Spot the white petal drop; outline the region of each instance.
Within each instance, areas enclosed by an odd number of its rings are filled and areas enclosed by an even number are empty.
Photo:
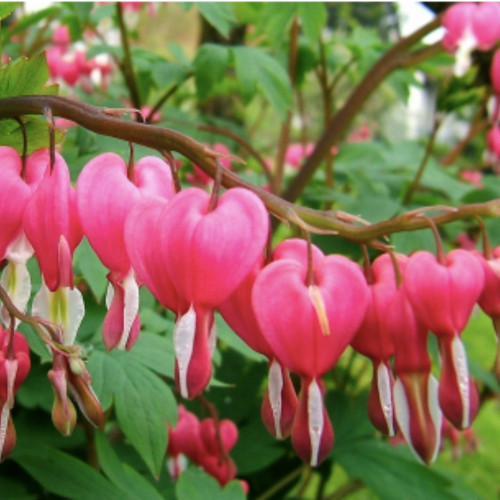
[[[274,358],[269,369],[268,388],[268,392],[270,404],[272,410],[276,439],[282,439],[281,424],[282,402],[282,398],[283,380],[281,367],[277,361]]]
[[[475,37],[470,28],[467,28],[459,43],[458,48],[455,54],[454,75],[458,77],[464,76],[467,71],[470,67],[472,63],[472,53],[475,49],[477,45],[477,41]]]
[[[216,348],[217,338],[217,330],[216,321],[214,320],[211,328],[209,334],[209,340],[208,338],[210,353],[211,357],[212,357],[214,353]]]
[[[58,340],[65,345],[73,345],[77,331],[84,316],[85,312],[84,301],[81,293],[77,288],[72,289],[68,287],[59,288],[55,292],[51,292],[43,281],[40,290],[35,296],[33,300],[32,313],[58,325],[62,331],[64,337]]]
[[[396,419],[398,425],[406,441],[410,446],[413,452],[415,452],[412,445],[410,430],[410,415],[409,406],[405,389],[403,384],[398,377],[395,381],[393,389],[393,395]],[[417,453],[414,454],[421,460]]]
[[[111,304],[114,297],[114,288],[112,284],[110,283],[108,283],[108,287],[107,287],[105,300],[106,308],[109,310]]]
[[[179,375],[179,382],[181,395],[187,399],[189,395],[187,385],[187,373],[192,354],[196,328],[196,314],[192,304],[188,311],[177,320],[174,330],[174,348],[178,365]]]
[[[26,263],[29,258],[34,254],[34,250],[23,232],[15,241],[10,244],[6,252],[5,256],[8,261],[18,263]]]
[[[457,386],[458,386],[463,409],[462,414],[462,428],[466,428],[470,426],[470,401],[469,376],[466,352],[461,338],[456,334],[452,340],[451,349],[453,364],[457,379]]]
[[[314,467],[318,464],[319,453],[324,424],[323,411],[323,400],[321,391],[315,379],[313,380],[308,388],[308,402],[307,406],[308,416],[308,426],[311,445],[311,458],[310,465]]]
[[[12,409],[14,402],[14,385],[18,367],[18,359],[5,359],[5,365],[7,376],[7,400],[5,404],[9,406],[9,409]]]
[[[31,279],[25,262],[9,261],[2,273],[0,280],[1,285],[5,289],[16,308],[24,313],[31,294]],[[1,306],[1,318],[3,323],[6,327],[10,325],[10,316],[4,305]],[[14,327],[16,328],[20,321],[16,317]]]
[[[390,437],[394,436],[395,432],[393,424],[394,413],[392,397],[391,378],[388,367],[383,363],[379,363],[377,370],[377,384],[379,399]]]
[[[117,348],[122,350],[126,347],[132,327],[139,310],[139,288],[132,270],[123,281],[124,293],[123,327],[123,333]]]
[[[0,415],[0,456],[3,452],[3,450],[7,433],[8,423],[10,414],[10,410],[9,406],[7,402],[5,402],[2,408]]]
[[[78,329],[85,314],[85,307],[83,297],[80,291],[76,288],[71,289],[68,287],[65,288],[68,306],[67,309],[68,313],[64,327],[64,345],[73,345],[75,340]]]
[[[437,438],[436,441],[436,445],[432,456],[431,463],[435,461],[437,457],[441,444],[441,437],[442,419],[443,417],[441,409],[439,405],[439,385],[437,379],[431,374],[428,381],[428,400],[430,412],[434,427]]]

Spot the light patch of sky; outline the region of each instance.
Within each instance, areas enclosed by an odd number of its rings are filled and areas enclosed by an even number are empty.
[[[420,3],[415,1],[400,1],[398,4],[398,9],[400,13],[400,28],[402,36],[406,36],[412,33],[433,19],[435,15],[432,11]],[[444,29],[440,27],[425,37],[423,41],[429,44],[435,43],[441,39],[444,33]]]

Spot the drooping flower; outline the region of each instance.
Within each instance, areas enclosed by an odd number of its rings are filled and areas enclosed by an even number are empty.
[[[394,353],[394,345],[393,340],[387,328],[384,320],[397,289],[394,268],[390,255],[386,253],[376,259],[371,268],[371,279],[367,276],[368,285],[370,292],[367,310],[364,319],[351,344],[354,349],[372,360],[373,368],[373,374],[368,406],[369,415],[373,425],[383,433],[393,437],[395,430],[395,420],[392,395],[393,381],[392,370],[390,366],[390,359]]]
[[[442,414],[438,403],[438,384],[431,372],[431,362],[427,349],[428,329],[417,317],[409,300],[404,286],[399,285],[384,316],[380,317],[385,329],[392,339],[394,347],[394,369],[397,377],[394,384],[393,391],[394,411],[398,426],[411,449],[420,460],[427,464],[432,463],[437,456],[440,446]],[[395,254],[399,270],[403,277],[403,283],[408,258],[401,254]]]
[[[91,160],[82,170],[77,183],[77,197],[78,209],[84,231],[91,245],[103,263],[110,271],[108,278],[110,285],[107,298],[108,311],[103,326],[103,337],[107,348],[130,348],[138,337],[140,326],[138,311],[139,302],[138,288],[124,241],[124,228],[127,216],[137,202],[143,198],[156,198],[167,200],[173,197],[174,191],[170,168],[163,160],[153,157],[142,158],[134,167],[130,173],[127,172],[127,166],[122,158],[112,153],[105,153]]]
[[[360,267],[343,256],[333,255],[325,257],[317,247],[312,247],[312,262],[308,261],[307,243],[302,240],[293,239],[282,242],[276,249],[273,262],[260,271],[253,288],[252,302],[259,325],[274,353],[283,365],[301,377],[302,387],[296,416],[292,430],[292,443],[298,455],[313,466],[318,465],[327,455],[333,443],[333,430],[324,405],[321,377],[334,366],[338,358],[351,341],[364,316],[368,299],[368,289]]]
[[[466,353],[460,336],[483,289],[484,281],[484,273],[481,265],[468,251],[457,249],[450,252],[443,263],[439,262],[433,254],[425,251],[416,252],[410,259],[406,267],[404,285],[418,319],[438,337],[441,360],[441,369],[439,389],[439,399],[441,408],[445,416],[459,429],[468,428],[478,411],[478,395],[477,390],[469,375]]]
[[[11,332],[4,330],[0,327],[0,462],[4,460],[12,451],[16,442],[16,435],[14,425],[11,416],[11,410],[14,404],[14,397],[20,386],[26,378],[30,370],[31,365],[30,360],[30,352],[28,343],[22,334],[16,331]]]
[[[491,50],[500,38],[500,5],[496,2],[476,4],[467,2],[453,4],[446,12],[443,18],[443,27],[447,30],[442,41],[446,51],[456,53],[455,75],[461,76],[465,73],[470,65],[471,52],[476,49],[484,51]]]
[[[30,296],[31,288],[30,277],[26,267],[26,263],[33,253],[33,249],[25,237],[23,226],[24,212],[31,196],[43,177],[46,168],[46,164],[37,160],[37,156],[32,155],[27,158],[24,170],[21,157],[14,148],[0,146],[0,157],[3,165],[0,171],[0,219],[2,223],[0,234],[0,261],[6,259],[8,263],[2,272],[0,282],[7,292],[14,304],[19,310],[24,311]],[[10,317],[2,306],[1,318],[5,326],[9,325]]]
[[[238,287],[231,295],[219,308],[221,315],[234,332],[244,340],[252,349],[268,358],[269,362],[269,370],[268,385],[261,409],[261,413],[264,424],[271,434],[280,440],[287,437],[290,433],[297,406],[297,397],[288,370],[281,365],[260,329],[252,305],[252,290],[255,281],[264,264],[263,255],[252,270]]]
[[[68,345],[73,343],[79,325],[84,315],[84,303],[80,292],[74,288],[72,262],[73,253],[83,235],[76,207],[75,193],[70,181],[68,168],[62,156],[55,152],[55,163],[51,165],[50,152],[44,149],[34,152],[30,157],[30,161],[41,162],[44,166],[44,177],[28,202],[24,215],[23,227],[27,238],[33,248],[40,267],[43,279],[42,287],[34,299],[33,308],[35,314],[55,323],[61,328],[60,342]]]

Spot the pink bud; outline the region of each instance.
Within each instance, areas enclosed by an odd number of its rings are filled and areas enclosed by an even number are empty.
[[[200,423],[196,415],[188,411],[180,404],[178,408],[179,413],[177,426],[173,429],[169,428],[169,440],[167,452],[170,456],[174,457],[180,454],[184,454],[193,462],[198,463],[202,450],[202,444],[200,432]]]
[[[500,95],[500,49],[497,49],[494,54],[492,60],[490,68],[490,76],[493,87],[495,94]],[[494,127],[497,128],[499,127]]]

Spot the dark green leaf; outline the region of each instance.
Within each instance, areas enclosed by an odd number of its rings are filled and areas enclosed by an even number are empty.
[[[51,448],[46,447],[34,449],[31,453],[23,454],[14,454],[12,458],[48,491],[68,499],[81,500],[93,500],[97,498],[118,499],[122,497],[121,491],[96,471],[84,462],[65,453]]]
[[[452,485],[451,481],[432,468],[426,467],[418,462],[410,453],[407,448],[396,447],[376,439],[363,439],[346,442],[343,446],[336,446],[332,456],[342,465],[349,475],[362,481],[380,497],[386,500],[450,500],[456,498],[450,491]]]
[[[274,463],[285,454],[286,449],[268,433],[259,419],[239,429],[239,435],[237,443],[231,452],[231,455],[235,461],[239,474],[245,475],[250,474],[263,469]]]
[[[256,85],[260,87],[264,95],[271,104],[276,110],[282,119],[286,119],[286,114],[290,107],[292,102],[292,92],[290,82],[287,73],[278,61],[263,50],[258,48],[246,47],[233,47],[233,53],[235,60],[236,76],[244,98],[248,99],[253,92]]]
[[[174,397],[168,385],[152,372],[137,362],[131,354],[116,350],[110,353],[105,353],[96,350],[92,354],[87,365],[93,377],[93,387],[105,409],[109,406],[111,399],[114,400],[117,417],[121,429],[147,465],[153,476],[158,477],[166,450],[167,438],[166,421],[175,426],[177,415],[177,405]]]
[[[256,29],[256,34],[265,34],[268,41],[276,47],[280,45],[283,40],[286,36],[291,22],[294,16],[297,13],[298,3],[290,2],[266,2],[262,11]]]
[[[123,492],[123,498],[141,500],[161,500],[162,496],[153,486],[150,482],[149,482],[128,464],[121,462],[111,445],[108,441],[104,433],[97,431],[95,435],[95,439],[99,462],[102,470],[109,480]]]
[[[229,48],[214,44],[203,44],[199,50],[194,61],[196,86],[198,95],[201,100],[206,98],[213,92],[214,88],[225,76],[228,64],[229,52]]]
[[[182,64],[165,61],[161,63],[155,64],[152,70],[152,76],[156,84],[159,89],[165,89],[173,85],[182,82],[186,78],[190,71],[190,69]]]
[[[228,2],[227,3],[217,2],[200,2],[196,4],[201,14],[207,21],[210,24],[220,33],[225,37],[228,38],[231,30],[236,23],[235,15],[232,4]]]
[[[245,500],[245,495],[241,486],[236,480],[229,483],[222,489],[217,481],[211,476],[206,473],[201,469],[192,467],[183,472],[180,476],[176,485],[176,500]]]
[[[108,271],[99,259],[86,238],[84,238],[76,249],[74,257],[74,263],[79,272],[81,273],[85,281],[90,287],[97,301],[100,302],[102,299],[106,290],[108,282],[107,278],[106,278]]]

